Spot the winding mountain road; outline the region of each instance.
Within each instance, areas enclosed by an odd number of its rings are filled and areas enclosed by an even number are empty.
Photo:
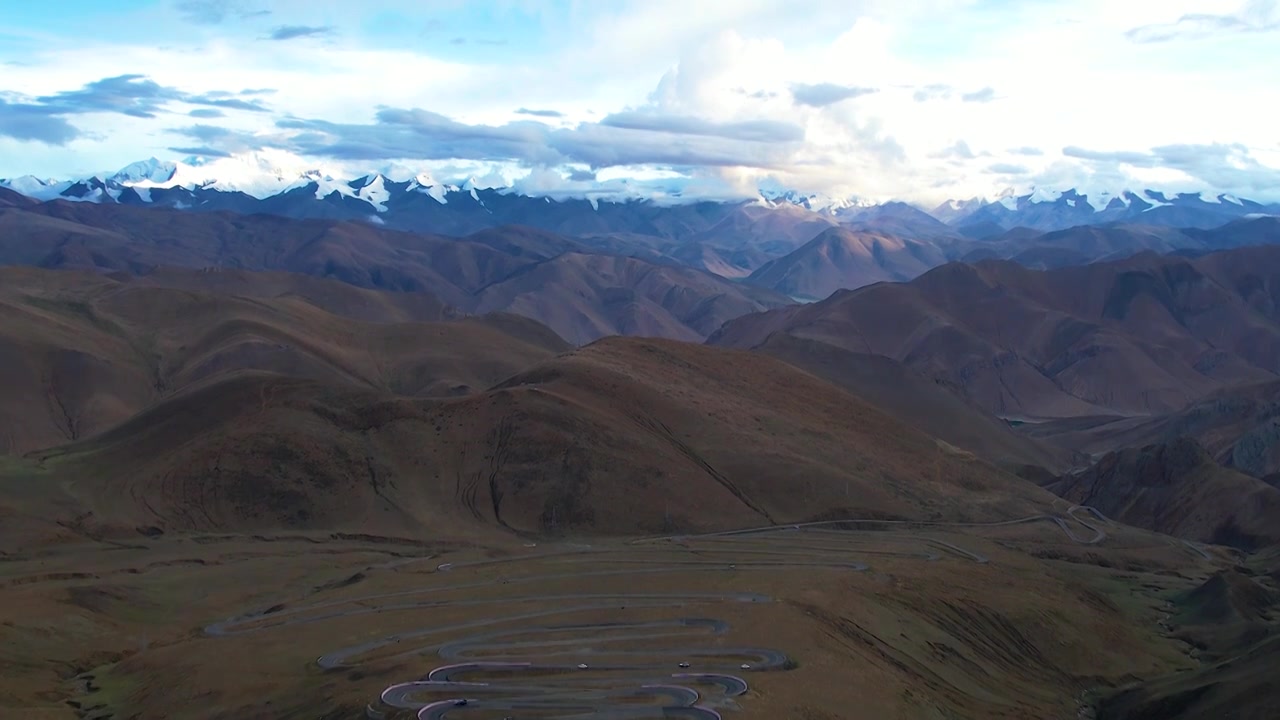
[[[315,660],[321,670],[348,668],[372,662],[407,662],[430,655],[446,662],[416,679],[388,685],[367,708],[368,718],[436,720],[513,717],[643,720],[662,718],[717,719],[749,690],[744,675],[789,669],[789,656],[776,649],[726,644],[730,624],[704,611],[728,605],[770,603],[770,597],[753,592],[648,592],[652,580],[712,573],[745,573],[803,567],[862,573],[874,557],[936,562],[948,558],[987,564],[986,556],[945,541],[906,532],[931,528],[984,528],[1048,521],[1075,543],[1094,544],[1105,541],[1107,519],[1092,508],[1073,506],[1063,515],[1040,515],[995,523],[936,523],[855,519],[752,528],[727,532],[645,538],[626,545],[586,546],[502,558],[440,564],[427,575],[432,586],[255,612],[209,625],[204,631],[211,636],[233,636],[355,617],[408,612],[422,625],[333,650]],[[470,575],[507,564],[517,573],[493,580],[436,584],[435,579]],[[632,587],[625,592],[576,592],[564,589],[572,584],[613,578]],[[518,574],[532,565],[567,565],[566,572]],[[1092,532],[1091,538],[1077,532],[1073,524]]]

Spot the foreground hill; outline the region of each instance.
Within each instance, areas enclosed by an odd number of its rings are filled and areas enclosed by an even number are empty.
[[[1051,502],[1050,494],[899,423],[839,389],[775,359],[754,354],[664,341],[611,338],[545,362],[482,393],[452,400],[395,398],[368,388],[244,372],[191,385],[103,435],[38,455],[47,472],[70,479],[68,506],[92,509],[99,523],[120,529],[155,526],[166,531],[295,527],[409,532],[477,520],[523,532],[566,531],[625,534],[697,529],[710,530],[837,516],[985,520],[1035,515]]]
[[[6,320],[0,327],[0,364],[7,379],[0,391],[0,447],[10,454],[89,437],[128,418],[149,405],[187,387],[246,370],[259,370],[406,395],[458,394],[485,387],[569,347],[558,335],[528,319],[501,315],[461,318],[430,295],[372,292],[334,281],[280,273],[157,271],[141,278],[25,268],[4,268],[0,270],[0,305]]]
[[[363,288],[430,294],[465,312],[510,311],[541,321],[574,342],[586,342],[605,335],[643,332],[683,339],[700,339],[730,318],[788,304],[786,297],[766,290],[742,286],[710,273],[637,257],[595,253],[575,241],[544,231],[516,226],[488,229],[460,239],[392,231],[361,222],[298,220],[266,215],[239,216],[222,212],[196,213],[174,210],[56,201],[23,207],[0,207],[0,263],[139,274],[163,267],[285,271],[338,280]]]
[[[1181,439],[1166,445],[1155,445],[1110,453],[1088,470],[1064,476],[1046,487],[1072,502],[1091,506],[1121,522],[1190,540],[1232,546],[1251,551],[1280,543],[1280,490],[1254,478],[1221,467],[1193,440]]]
[[[1166,718],[1170,720],[1210,720],[1233,717],[1242,720],[1270,720],[1280,708],[1280,686],[1275,681],[1275,669],[1280,659],[1280,592],[1275,585],[1280,576],[1280,556],[1273,550],[1256,554],[1232,569],[1215,573],[1198,586],[1175,597],[1170,625],[1177,638],[1191,644],[1201,663],[1195,668],[1135,684],[1103,697],[1097,707],[1099,720],[1123,720],[1127,718]]]
[[[1271,380],[1280,361],[1280,269],[1280,247],[1243,248],[1193,259],[1146,254],[1118,262],[1041,272],[1004,261],[946,265],[905,284],[884,284],[838,293],[823,302],[746,316],[728,323],[709,340],[714,344],[751,349],[778,332],[858,352],[884,355],[957,387],[987,412],[1010,418],[1044,418],[1098,415],[1150,415],[1176,411],[1211,392],[1230,385]]]

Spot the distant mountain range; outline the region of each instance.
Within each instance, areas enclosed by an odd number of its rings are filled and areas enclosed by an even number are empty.
[[[179,163],[150,159],[133,163],[113,174],[58,181],[26,176],[0,180],[0,186],[43,201],[52,199],[250,213],[260,212],[303,218],[362,220],[400,229],[461,235],[504,224],[522,224],[568,234],[601,233],[636,233],[683,239],[705,228],[703,222],[689,222],[690,214],[714,220],[743,205],[801,209],[841,224],[876,216],[882,208],[904,203],[872,203],[859,199],[763,190],[756,199],[733,202],[660,203],[643,199],[562,198],[523,195],[509,188],[482,188],[474,179],[450,185],[423,174],[400,180],[376,173],[346,180],[322,169],[292,165],[270,155],[251,153],[228,158],[189,158]],[[1249,216],[1280,214],[1280,204],[1265,204],[1224,194],[1192,193],[1171,194],[1148,189],[1086,194],[1073,189],[1051,191],[1039,189],[1024,195],[1008,194],[991,202],[980,198],[949,201],[927,211],[929,216],[971,238],[990,238],[1017,227],[1046,231],[1119,222],[1178,227],[1212,228]]]
[[[839,291],[883,281],[909,281],[946,262],[1009,259],[1031,268],[1048,269],[1125,258],[1141,252],[1193,255],[1241,246],[1280,243],[1280,207],[1225,195],[1167,194],[1149,189],[1091,196],[1073,190],[947,202],[928,211],[904,202],[869,203],[853,199],[763,190],[755,200],[670,203],[646,199],[535,197],[469,180],[449,185],[424,174],[398,180],[380,173],[347,180],[325,170],[290,164],[269,154],[248,154],[235,157],[167,163],[153,158],[130,165],[113,174],[68,181],[43,180],[28,176],[0,181],[0,207],[45,203],[67,207],[42,213],[115,231],[102,217],[73,214],[71,208],[185,210],[351,223],[365,228],[464,238],[487,232],[484,243],[521,263],[555,261],[537,272],[598,275],[574,297],[590,297],[607,286],[622,257],[644,261],[627,268],[661,266],[663,278],[691,269],[736,282],[721,287],[698,274],[679,281],[700,286],[735,312],[755,312],[785,300],[816,301]],[[657,318],[649,308],[634,318],[551,320],[556,330],[575,342],[595,337],[631,323],[682,339],[702,337],[718,327],[707,320]],[[426,285],[467,310],[515,308],[528,299],[492,288],[486,301],[460,298]],[[373,287],[397,284],[384,278],[422,266],[418,261],[391,261]],[[743,293],[745,284],[781,294]],[[533,313],[545,320],[550,307]],[[25,223],[15,215],[4,222]],[[718,310],[708,316],[727,320]]]

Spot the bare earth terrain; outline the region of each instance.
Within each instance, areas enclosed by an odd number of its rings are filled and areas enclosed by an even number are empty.
[[[59,544],[5,556],[0,627],[6,671],[0,690],[5,717],[89,718],[404,717],[444,718],[560,717],[590,710],[592,717],[820,718],[867,717],[1075,718],[1087,693],[1132,679],[1193,667],[1185,644],[1158,633],[1166,595],[1191,588],[1224,562],[1220,556],[1060,506],[1011,524],[963,526],[873,522],[789,526],[750,533],[639,539],[568,538],[534,543],[455,528],[438,528],[432,542],[318,534],[139,536],[128,541],[97,542],[68,533]]]
[[[1232,707],[1251,720],[1278,706],[1267,682],[1280,622],[1273,482],[1222,467],[1193,440],[1117,452],[1096,461],[1001,421],[961,386],[847,340],[849,327],[817,317],[823,336],[770,329],[788,313],[744,319],[752,351],[658,339],[609,337],[576,348],[536,320],[501,313],[469,317],[427,293],[392,293],[288,273],[151,268],[141,275],[8,268],[0,272],[0,364],[15,381],[4,388],[0,434],[0,717],[117,720],[137,718],[479,718],[717,719],[1216,718]]]

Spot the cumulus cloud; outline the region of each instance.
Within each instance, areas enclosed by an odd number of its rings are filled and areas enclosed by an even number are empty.
[[[1081,161],[1083,176],[1091,180],[1104,179],[1114,185],[1152,177],[1164,178],[1171,189],[1192,189],[1214,188],[1247,196],[1254,194],[1265,196],[1280,184],[1280,169],[1261,163],[1246,145],[1235,143],[1211,143],[1207,144],[1176,144],[1157,146],[1148,151],[1098,151],[1075,147],[1063,148],[1063,156]]]
[[[12,103],[0,98],[0,137],[7,137],[22,141],[36,141],[51,145],[64,145],[80,136],[80,131],[69,123],[65,118],[59,116],[55,110],[46,106],[26,103]]]
[[[996,98],[995,90],[989,86],[976,91],[962,94],[960,99],[964,102],[973,102],[984,103],[992,101]]]
[[[233,19],[242,20],[269,15],[272,11],[264,9],[255,9],[242,0],[176,0],[173,4],[181,17],[190,22],[203,25],[217,25]]]
[[[97,112],[117,113],[138,118],[153,118],[171,103],[178,102],[193,105],[258,112],[266,112],[267,108],[256,100],[233,97],[226,93],[191,94],[172,87],[161,85],[143,75],[128,74],[93,81],[78,89],[40,97],[38,101],[57,114],[73,114]]]
[[[951,85],[936,83],[914,88],[912,96],[915,101],[924,102],[950,100],[957,97],[963,102],[972,103],[985,103],[993,101],[997,98],[996,92],[993,87],[987,86],[974,91],[964,92]]]
[[[934,153],[930,155],[931,158],[940,159],[952,159],[971,160],[978,157],[964,140],[957,140],[954,144]]]
[[[199,106],[189,111],[188,116],[207,119],[225,116],[224,109],[244,110],[259,113],[266,112],[267,108],[255,99],[246,99],[230,92],[188,93],[173,87],[161,85],[141,75],[131,74],[111,77],[91,82],[78,89],[28,99],[11,93],[0,93],[0,136],[26,141],[36,141],[51,145],[62,145],[83,136],[83,132],[68,121],[66,116],[91,113],[109,113],[144,119],[152,119],[167,111],[170,105],[176,103]]]
[[[613,114],[596,123],[581,123],[573,127],[557,129],[537,121],[525,120],[496,125],[462,123],[439,113],[422,109],[382,108],[371,123],[337,123],[320,119],[284,118],[275,123],[280,132],[270,138],[270,145],[300,154],[349,161],[401,160],[436,160],[511,161],[530,167],[578,164],[594,169],[622,166],[745,167],[769,169],[786,165],[804,139],[803,127],[776,121],[715,122],[693,117],[628,112]],[[195,125],[176,132],[222,152],[237,152],[264,146],[265,136],[209,125]]]
[[[984,171],[992,174],[1013,175],[1021,175],[1029,173],[1030,169],[1023,165],[1007,163],[995,163],[988,166]]]
[[[280,41],[328,36],[333,34],[335,28],[331,26],[282,25],[277,27],[267,36],[269,40]]]
[[[256,0],[165,0],[151,37],[81,37],[49,30],[50,52],[41,52],[44,35],[2,55],[25,65],[4,67],[0,84],[0,172],[73,176],[83,167],[115,167],[155,152],[156,137],[182,151],[208,155],[274,147],[321,163],[333,158],[360,174],[391,161],[415,168],[466,167],[480,177],[501,168],[508,181],[534,168],[555,168],[564,183],[604,182],[674,169],[662,182],[691,198],[699,190],[748,192],[770,177],[800,192],[927,201],[994,193],[1024,179],[1044,186],[1097,185],[1213,190],[1264,200],[1280,199],[1280,182],[1251,194],[1244,185],[1270,183],[1279,160],[1266,89],[1280,83],[1280,66],[1259,62],[1276,2],[1255,2],[1234,13],[1239,1],[1179,0],[1158,12],[1100,0],[1052,0],[1010,13],[987,13],[969,0],[822,0],[803,15],[779,0],[760,0],[699,13],[681,12],[688,0],[641,0],[575,5],[573,33],[559,34],[562,8],[545,6],[547,24],[495,19],[486,29],[431,25],[439,9],[402,3],[396,27],[361,24],[357,5],[325,2],[322,15],[295,13],[305,3]],[[300,31],[289,43],[263,41],[280,27],[312,28],[330,23],[339,28],[320,55]],[[1068,56],[1087,42],[1091,50],[1071,62],[1071,82],[1046,82],[1043,57]],[[147,18],[145,11],[107,6],[85,9],[86,21]],[[453,36],[474,50],[485,41],[519,43],[520,54],[451,51]],[[999,165],[1030,167],[1023,177],[986,172]],[[1209,33],[1229,42],[1160,43]],[[1239,141],[1254,152],[1214,149],[1213,140]],[[1108,113],[1045,112],[1045,108],[1107,107]],[[75,153],[42,147],[75,141]],[[410,79],[386,68],[415,68]],[[269,20],[254,15],[263,8],[275,9]],[[1206,177],[1235,184],[1209,187]]]
[[[169,148],[175,152],[196,155],[225,156],[231,154],[261,149],[266,147],[265,139],[254,134],[212,125],[199,124],[170,131],[174,134],[195,140],[202,144],[198,147]]]
[[[559,118],[563,117],[563,113],[555,110],[545,109],[532,109],[521,107],[516,110],[515,114],[525,115],[534,117],[547,118]]]
[[[859,97],[877,92],[876,88],[841,85],[830,83],[809,84],[797,83],[791,85],[790,90],[796,103],[816,107],[822,107],[846,100]]]
[[[459,36],[450,39],[449,44],[457,46],[472,44],[486,46],[505,46],[508,42],[503,39],[479,38],[470,38]]]
[[[1153,43],[1183,40],[1201,39],[1226,34],[1272,32],[1280,30],[1280,7],[1275,0],[1252,0],[1236,13],[1227,14],[1194,13],[1184,14],[1172,23],[1150,24],[1132,28],[1124,34],[1131,40],[1140,43]]]
[[[1153,167],[1158,159],[1153,155],[1148,153],[1129,151],[1096,151],[1074,146],[1067,146],[1062,149],[1063,156],[1086,160],[1128,164],[1143,167]]]
[[[172,152],[187,156],[209,157],[216,158],[231,157],[232,153],[219,149],[206,146],[172,146],[167,149]]]
[[[916,88],[913,94],[913,99],[919,102],[950,99],[955,91],[950,85],[942,84],[931,84],[922,87]]]
[[[762,120],[722,123],[711,122],[694,117],[652,114],[636,112],[622,112],[606,116],[599,124],[611,127],[686,135],[718,137],[754,142],[798,142],[804,140],[804,129],[796,124],[777,121]]]

